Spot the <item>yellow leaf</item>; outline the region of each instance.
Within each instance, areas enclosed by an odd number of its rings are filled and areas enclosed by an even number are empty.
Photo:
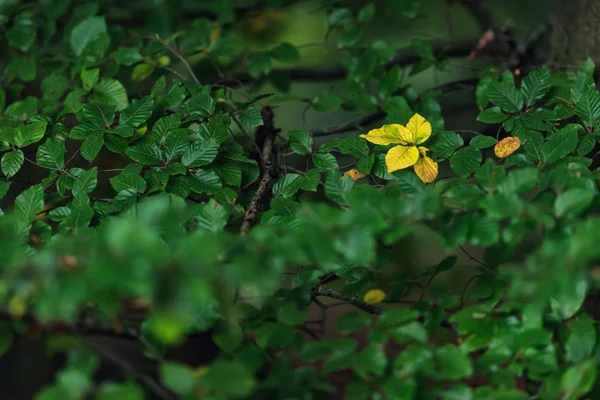
[[[419,152],[416,146],[396,146],[389,150],[385,158],[389,173],[399,170],[407,168],[414,165],[417,161],[419,157]]]
[[[370,130],[367,135],[363,134],[359,136],[374,144],[380,145],[401,144],[407,145],[410,138],[410,136],[405,136],[410,134],[409,130],[408,132],[405,127],[399,124],[389,124],[381,127],[381,128]],[[404,133],[405,137],[402,136]]]
[[[365,294],[363,298],[364,303],[369,304],[374,304],[379,303],[384,300],[386,296],[385,292],[380,289],[373,289],[371,290],[370,290],[366,293]]]
[[[403,134],[403,137],[407,137],[409,142],[416,145],[420,144],[424,142],[431,136],[432,128],[430,123],[423,117],[419,113],[414,114],[408,122],[405,129],[409,132]]]
[[[494,150],[495,153],[498,158],[504,158],[510,155],[516,151],[520,146],[520,139],[517,137],[508,137],[503,139],[495,145]]]
[[[8,307],[8,311],[11,316],[15,318],[19,319],[24,316],[27,311],[27,305],[25,300],[21,296],[15,295],[9,300]]]
[[[419,147],[419,150],[422,156],[418,160],[414,165],[414,169],[417,175],[421,181],[425,183],[429,183],[433,182],[436,178],[438,174],[438,164],[433,160],[425,155],[427,150],[427,149],[423,147]]]
[[[350,169],[352,170],[348,170],[344,175],[348,176],[353,180],[355,181],[364,177],[365,177],[365,175],[361,173],[356,169]]]
[[[221,27],[220,26],[216,26],[210,33],[210,38],[209,36],[210,43],[212,43],[217,40],[220,36],[221,31]]]

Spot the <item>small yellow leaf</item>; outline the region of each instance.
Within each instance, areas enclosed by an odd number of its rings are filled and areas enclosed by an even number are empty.
[[[429,183],[433,182],[436,178],[438,174],[438,163],[423,154],[425,154],[426,148],[425,151],[421,152],[423,156],[418,159],[414,166],[414,170],[421,181],[425,183]],[[425,148],[419,148],[420,150]]]
[[[379,303],[384,300],[386,296],[385,292],[380,289],[373,289],[371,290],[370,290],[366,293],[365,294],[363,298],[364,303],[369,304],[374,304]]]
[[[216,26],[210,33],[210,38],[209,36],[210,43],[212,43],[217,40],[220,36],[221,31],[221,27],[220,26]]]
[[[409,136],[403,137],[402,135],[411,134],[406,129],[406,128],[399,124],[389,124],[381,127],[381,128],[370,130],[367,135],[363,134],[359,136],[374,144],[380,145],[401,144],[407,145],[410,138]]]
[[[414,165],[417,161],[419,157],[419,152],[416,146],[396,146],[389,150],[385,158],[388,169],[388,173],[407,168]]]
[[[11,316],[15,318],[19,319],[24,316],[27,311],[27,305],[25,300],[21,296],[15,295],[9,300],[8,307],[8,311]]]
[[[364,177],[365,177],[365,175],[361,173],[356,169],[350,169],[352,170],[348,170],[344,175],[348,176],[353,180],[355,181]]]
[[[504,158],[510,155],[516,151],[520,146],[520,139],[517,137],[508,137],[503,139],[495,145],[494,150],[495,153],[498,158]]]
[[[420,144],[424,142],[431,136],[432,128],[430,123],[423,117],[418,113],[413,115],[406,125],[406,129],[410,132],[402,135],[404,136],[409,135],[409,142],[416,145]]]

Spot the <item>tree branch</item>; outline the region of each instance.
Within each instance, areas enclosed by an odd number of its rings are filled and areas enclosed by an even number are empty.
[[[328,81],[344,79],[347,74],[347,69],[342,66],[336,66],[332,67],[302,67],[286,69],[275,69],[268,75],[264,76],[258,80],[259,81],[267,79],[271,75],[287,75],[291,79],[297,81]],[[478,42],[472,39],[451,42],[441,41],[432,43],[435,57],[465,57],[469,55]],[[389,69],[395,66],[404,66],[413,64],[421,59],[411,46],[398,51],[395,56],[386,63],[386,68]],[[227,86],[238,86],[252,82],[256,82],[257,80],[246,73],[242,73],[234,78],[216,82]]]
[[[322,286],[318,286],[312,290],[311,295],[313,299],[319,296],[323,296],[339,300],[350,304],[370,314],[381,314],[383,310],[379,307],[373,306],[360,301],[356,296],[345,296],[333,289],[324,287]]]
[[[263,199],[267,194],[269,188],[274,176],[274,167],[271,163],[271,158],[273,150],[273,145],[277,134],[277,130],[274,125],[274,116],[273,107],[266,106],[261,109],[261,114],[263,121],[263,125],[258,127],[256,135],[256,143],[262,150],[259,155],[259,162],[262,173],[262,177],[260,181],[256,192],[247,209],[246,210],[240,232],[241,235],[245,235],[260,215],[261,204]]]
[[[324,128],[319,128],[308,131],[314,137],[321,137],[344,133],[352,131],[358,131],[363,129],[367,126],[380,120],[385,118],[387,114],[383,110],[379,110],[373,113],[363,116],[354,120]],[[478,82],[478,78],[471,78],[448,83],[437,86],[427,91],[440,91],[442,94],[470,87]]]

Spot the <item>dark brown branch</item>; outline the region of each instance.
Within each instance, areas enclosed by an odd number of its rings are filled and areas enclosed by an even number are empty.
[[[322,286],[318,286],[312,290],[311,296],[315,298],[319,296],[323,296],[339,300],[346,303],[350,304],[357,308],[362,310],[370,314],[381,314],[383,310],[379,307],[370,305],[365,303],[361,301],[355,296],[346,296],[333,289],[324,287]]]
[[[273,145],[277,134],[277,130],[274,125],[274,112],[271,106],[266,106],[261,109],[261,114],[264,124],[257,129],[256,138],[256,144],[262,149],[259,158],[259,163],[262,174],[257,190],[246,211],[240,231],[241,235],[245,235],[258,218],[261,210],[261,204],[273,180],[275,172],[274,167],[271,163],[271,158],[273,151]]]
[[[286,69],[276,69],[271,72],[272,75],[280,74],[286,75],[291,79],[295,81],[328,81],[344,79],[347,74],[347,69],[342,66],[320,68],[316,67],[302,67]],[[478,43],[474,40],[462,40],[460,41],[448,42],[442,41],[432,43],[435,57],[465,57],[469,55],[472,50]],[[404,66],[413,64],[422,59],[411,46],[398,51],[395,56],[386,63],[386,68],[390,69],[395,66]],[[248,74],[244,73],[239,75],[234,79],[216,82],[228,86],[236,86],[257,81]],[[261,78],[265,80],[268,76]]]
[[[367,126],[380,120],[386,117],[386,113],[382,110],[379,110],[371,114],[366,115],[351,121],[337,125],[319,129],[314,129],[308,132],[314,137],[321,137],[344,133],[352,131],[358,131],[363,129]],[[442,94],[470,87],[474,85],[478,82],[477,78],[471,78],[447,83],[434,87],[429,91],[440,91]]]
[[[462,4],[477,22],[482,30],[485,31],[489,29],[496,31],[498,27],[491,13],[485,6],[481,0],[461,0]]]
[[[118,338],[128,340],[138,340],[138,334],[132,330],[120,329],[103,325],[97,321],[90,318],[83,317],[73,324],[69,324],[65,322],[61,321],[52,322],[45,324],[38,320],[36,316],[30,313],[28,313],[19,318],[34,330],[42,330],[57,331],[72,334],[98,335]],[[15,320],[15,317],[11,315],[6,309],[0,309],[0,320]]]

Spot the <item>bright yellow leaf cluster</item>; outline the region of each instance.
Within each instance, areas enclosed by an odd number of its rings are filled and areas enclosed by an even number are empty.
[[[370,290],[366,293],[365,294],[363,298],[364,303],[369,304],[374,304],[382,302],[385,298],[386,296],[385,292],[380,289],[373,289],[371,290]]]
[[[390,149],[386,155],[386,163],[389,173],[413,166],[418,177],[425,183],[430,183],[434,181],[438,173],[438,163],[426,156],[428,149],[419,145],[425,142],[431,135],[432,130],[431,125],[425,118],[418,114],[414,114],[405,126],[398,124],[389,124],[377,129],[373,129],[366,134],[360,135],[368,141],[375,144],[382,145],[399,144]]]

